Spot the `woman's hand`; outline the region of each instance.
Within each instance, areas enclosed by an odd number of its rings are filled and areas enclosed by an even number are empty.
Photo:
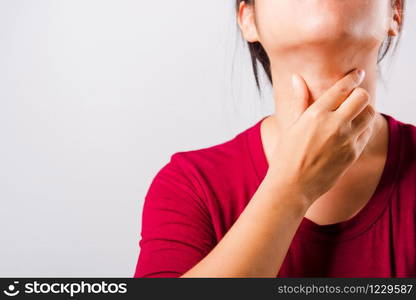
[[[309,90],[304,80],[298,75],[294,75],[293,80],[294,95],[293,100],[292,118],[293,122],[281,131],[269,163],[269,167],[266,178],[272,185],[277,183],[277,187],[299,192],[305,197],[307,205],[311,205],[317,198],[329,190],[346,171],[349,166],[360,156],[371,135],[376,113],[369,102],[370,96],[365,89],[358,87],[362,82],[365,75],[364,71],[360,74],[357,70],[353,70],[337,82],[309,107]]]
[[[217,245],[198,263],[181,277],[276,277],[280,269],[289,247],[309,205],[330,188],[362,151],[369,138],[371,128],[370,123],[374,120],[375,112],[369,105],[369,94],[363,89],[357,87],[363,82],[355,71],[341,79],[313,104],[309,106],[309,92],[302,78],[296,77],[293,101],[294,107],[287,112],[292,114],[293,119],[286,122],[287,126],[279,135],[277,143],[273,151],[267,174],[241,214]]]

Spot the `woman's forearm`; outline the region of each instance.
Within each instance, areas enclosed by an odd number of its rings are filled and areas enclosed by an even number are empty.
[[[347,169],[361,154],[371,135],[376,114],[370,103],[370,97],[367,91],[358,87],[362,82],[366,73],[362,70],[357,69],[348,73],[311,104],[308,98],[309,92],[306,82],[298,75],[293,77],[292,120],[280,131],[276,142],[279,146],[274,148],[269,160],[269,166],[266,176],[251,200],[237,220],[219,243],[205,258],[183,275],[183,277],[275,277],[278,273],[285,256],[300,223],[312,203],[331,188]]]
[[[308,207],[308,201],[302,198],[302,194],[274,182],[266,176],[249,203],[234,224],[208,255],[181,277],[276,277],[296,231]]]

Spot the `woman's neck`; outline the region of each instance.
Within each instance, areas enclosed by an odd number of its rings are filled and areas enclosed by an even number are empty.
[[[283,57],[280,53],[277,59],[271,59],[271,70],[273,78],[273,85],[275,105],[275,113],[271,116],[271,120],[264,125],[267,135],[271,141],[276,141],[280,128],[285,128],[285,125],[291,120],[287,113],[290,109],[292,98],[291,74],[296,73],[303,77],[310,91],[310,104],[316,101],[326,91],[351,70],[355,68],[362,68],[367,72],[364,80],[360,87],[366,89],[370,95],[370,103],[375,107],[377,73],[377,53],[362,50],[348,53],[342,51],[336,54],[322,52],[314,52],[312,48],[305,53],[299,53],[295,51],[290,52]],[[363,157],[377,153],[383,152],[383,145],[386,143],[380,139],[385,135],[380,135],[381,130],[387,131],[386,121],[378,112],[377,118],[373,128],[373,132],[371,137],[361,156]],[[275,147],[271,144],[270,149]]]
[[[327,90],[350,71],[355,68],[360,68],[366,70],[366,75],[363,82],[360,86],[367,90],[371,97],[371,104],[374,105],[377,76],[377,62],[378,52],[374,49],[371,50],[367,48],[335,49],[330,50],[321,48],[317,49],[311,46],[300,49],[295,48],[275,55],[275,57],[271,56],[271,71],[273,79],[273,86],[276,109],[285,102],[290,101],[291,93],[291,76],[294,72],[300,74],[306,82],[310,91],[310,101],[314,102]]]

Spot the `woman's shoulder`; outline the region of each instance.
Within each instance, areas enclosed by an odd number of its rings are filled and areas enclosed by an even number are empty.
[[[185,183],[194,190],[199,190],[202,194],[205,189],[223,189],[224,184],[229,184],[238,185],[250,180],[253,175],[253,167],[248,142],[248,135],[256,129],[257,122],[235,133],[229,138],[224,141],[205,147],[179,151],[170,154],[170,158],[157,173],[154,180],[162,178],[172,184]]]
[[[402,143],[405,145],[405,150],[409,150],[407,152],[413,156],[416,156],[416,126],[410,122],[398,120],[397,118],[390,116],[395,124],[398,126],[401,138]]]
[[[201,172],[216,172],[218,175],[218,171],[222,170],[224,172],[227,168],[231,168],[235,169],[236,167],[244,165],[248,158],[249,152],[247,141],[247,136],[254,130],[257,123],[255,123],[234,134],[229,138],[224,141],[204,147],[187,150],[178,151],[170,155],[170,163],[181,166],[184,168],[191,168]]]
[[[255,126],[251,126],[233,135],[231,138],[210,146],[188,150],[177,151],[170,155],[170,159],[157,171],[152,181],[146,198],[160,198],[161,194],[166,194],[185,193],[191,196],[195,199],[203,199],[207,190],[223,191],[225,185],[232,182],[237,185],[245,180],[248,174],[253,174],[247,168],[252,167],[247,148],[247,135]]]
[[[413,187],[416,177],[416,126],[408,122],[399,120],[394,117],[390,116],[390,133],[397,135],[390,137],[392,142],[396,145],[391,145],[392,149],[397,149],[396,156],[397,154],[398,163],[400,170],[400,177],[402,181],[408,183]]]
[[[416,145],[416,126],[410,123],[409,123],[398,121],[403,129],[405,136],[409,137],[411,142],[414,144],[412,145]]]

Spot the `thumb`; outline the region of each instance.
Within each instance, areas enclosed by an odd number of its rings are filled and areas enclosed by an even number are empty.
[[[308,87],[306,83],[302,77],[299,74],[295,73],[292,76],[292,82],[293,98],[291,102],[292,104],[292,108],[294,121],[296,121],[302,114],[310,105],[309,100],[310,96]]]

